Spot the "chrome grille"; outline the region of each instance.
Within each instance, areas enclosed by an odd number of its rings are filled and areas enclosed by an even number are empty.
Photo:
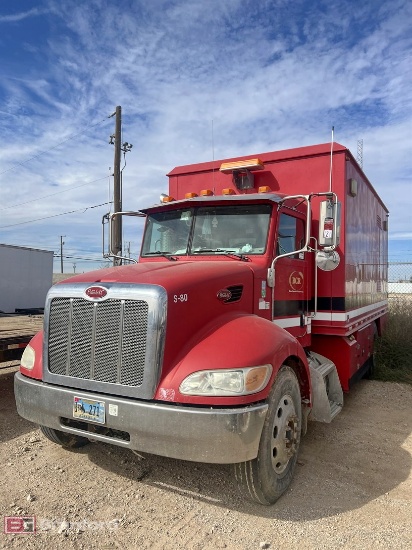
[[[80,298],[57,297],[52,299],[50,306],[48,347],[49,373],[77,378],[138,387],[143,384],[146,353],[148,325],[148,304],[145,300],[111,299],[100,302],[93,302]]]

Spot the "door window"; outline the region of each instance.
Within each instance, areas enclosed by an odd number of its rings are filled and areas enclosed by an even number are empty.
[[[281,212],[279,219],[277,245],[277,255],[281,255],[290,253],[296,250],[300,250],[303,246],[305,241],[305,227],[304,220]],[[294,258],[299,258],[299,254],[290,256]]]

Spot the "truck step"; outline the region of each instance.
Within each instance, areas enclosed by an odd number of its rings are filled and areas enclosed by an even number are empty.
[[[308,356],[313,392],[313,406],[308,419],[328,423],[342,410],[343,404],[343,392],[340,383],[336,367],[333,362],[317,353],[311,352]]]
[[[324,379],[328,375],[334,370],[336,369],[336,368],[333,362],[328,361],[315,366],[316,369],[322,376]]]
[[[341,412],[343,404],[339,404],[335,402],[329,401],[330,407],[331,416],[331,420],[332,420]]]

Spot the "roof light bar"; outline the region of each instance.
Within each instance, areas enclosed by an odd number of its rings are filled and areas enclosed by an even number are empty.
[[[231,173],[236,170],[246,169],[250,171],[257,170],[264,170],[264,164],[260,159],[256,158],[254,159],[242,160],[238,161],[222,163],[220,167],[220,171],[224,173]]]

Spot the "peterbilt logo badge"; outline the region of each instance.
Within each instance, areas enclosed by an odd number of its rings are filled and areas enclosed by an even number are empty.
[[[85,294],[90,298],[96,300],[102,299],[107,295],[107,291],[105,288],[98,286],[93,286],[86,289]]]
[[[222,289],[217,292],[217,298],[221,301],[227,302],[232,296],[232,294],[230,290],[226,289]]]

